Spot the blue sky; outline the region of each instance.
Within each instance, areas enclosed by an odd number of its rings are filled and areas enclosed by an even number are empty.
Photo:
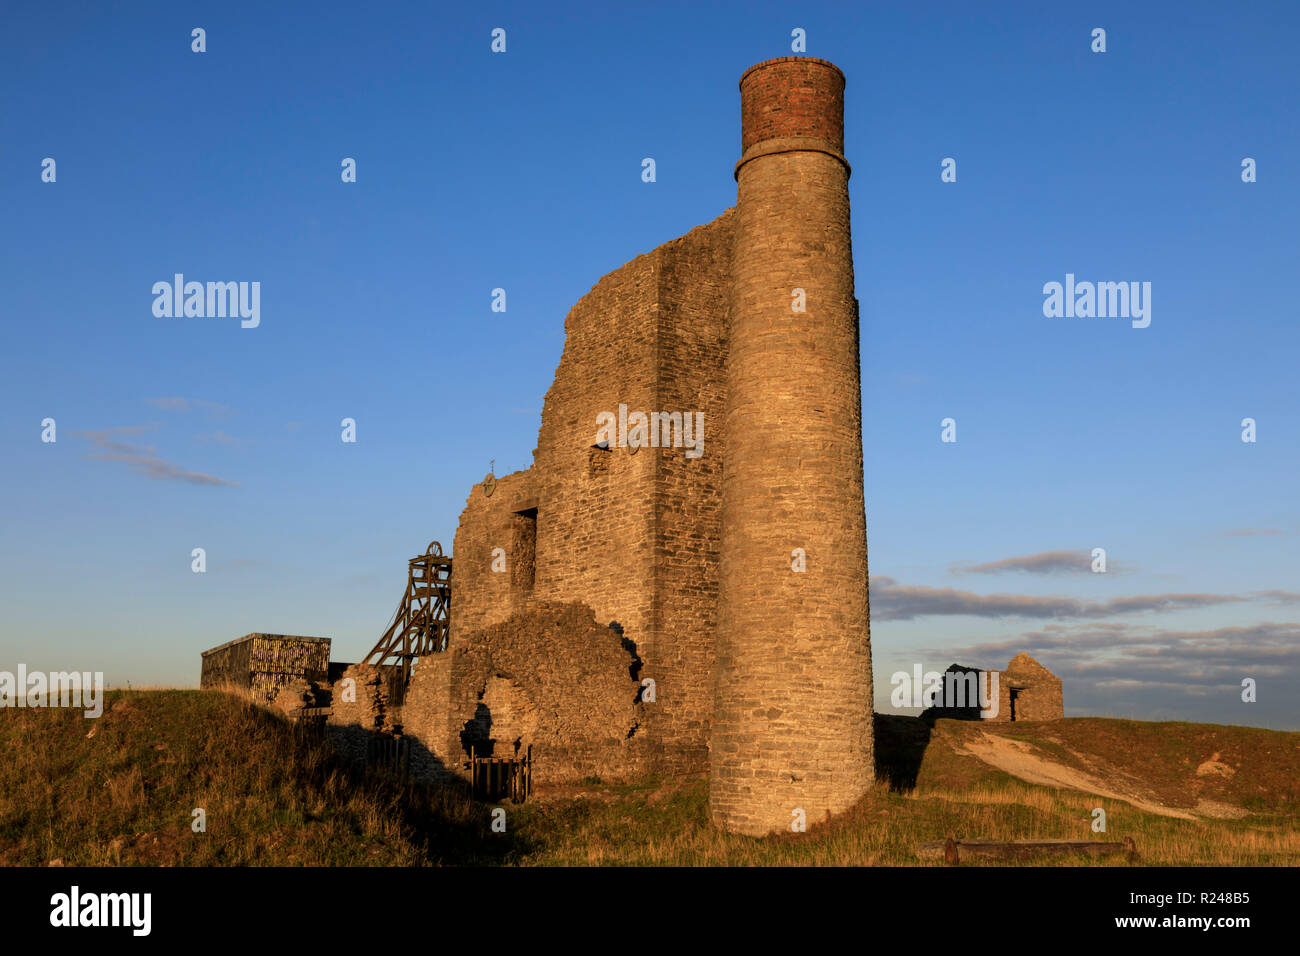
[[[753,62],[790,53],[791,29],[807,30],[807,51],[844,69],[856,278],[861,305],[866,477],[877,701],[887,705],[889,674],[917,663],[997,666],[1026,649],[1066,678],[1066,712],[1300,727],[1300,537],[1296,298],[1300,12],[1284,2],[1240,12],[1220,3],[898,4],[805,5],[271,4],[8,4],[0,16],[0,274],[4,282],[0,433],[0,667],[100,669],[112,683],[196,684],[199,651],[253,630],[332,636],[337,659],[356,659],[376,641],[401,592],[405,561],[436,537],[449,549],[468,490],[495,459],[498,475],[529,465],[543,398],[561,354],[565,313],[603,273],[717,215],[735,201],[740,73]],[[179,271],[191,279],[260,281],[262,322],[153,316],[151,286]],[[1069,273],[1081,280],[1151,282],[1151,323],[1043,316],[1043,285]],[[1105,547],[1112,570],[1097,575],[1049,555]],[[1238,684],[1257,677],[1260,701],[1243,705]],[[206,548],[208,572],[190,573],[192,548]],[[339,441],[342,418],[357,420],[357,444]],[[342,158],[357,159],[357,183],[340,182]],[[489,51],[492,28],[507,30],[507,53]],[[940,442],[940,420],[957,420],[957,443]],[[489,310],[494,287],[507,289],[508,312]],[[944,157],[957,160],[957,183],[939,181]],[[1241,182],[1242,158],[1256,159],[1258,182]],[[1107,30],[1107,52],[1090,51],[1092,28]],[[57,420],[58,442],[40,442],[44,418]],[[207,52],[191,52],[192,28],[206,29]],[[1257,442],[1240,441],[1244,417],[1257,420]],[[645,156],[656,159],[657,182],[640,180]],[[41,182],[43,158],[56,159],[56,182]]]

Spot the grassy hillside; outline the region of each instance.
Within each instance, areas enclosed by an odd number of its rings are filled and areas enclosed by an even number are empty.
[[[1300,734],[1247,727],[1093,718],[1071,718],[1051,722],[996,725],[943,721],[939,733],[947,740],[961,742],[982,731],[1022,742],[1043,757],[1103,779],[1169,807],[1193,810],[1208,803],[1259,814],[1294,819],[1300,815]]]
[[[365,777],[318,746],[299,741],[285,722],[233,696],[199,691],[110,692],[102,718],[85,720],[79,710],[6,710],[0,716],[0,861],[6,864],[122,865],[408,865],[428,862],[491,863],[510,853],[511,843],[490,836],[466,803],[423,788],[408,792],[390,781]],[[195,807],[206,811],[206,833],[194,833],[191,827]]]
[[[468,802],[463,792],[403,786],[391,780],[359,774],[320,746],[298,740],[284,722],[231,696],[195,691],[114,692],[102,719],[94,721],[67,710],[10,710],[0,713],[0,858],[4,864],[288,865],[563,864],[767,864],[824,865],[919,864],[914,845],[934,839],[1135,839],[1145,864],[1296,865],[1300,858],[1300,734],[1231,727],[1089,719],[994,727],[992,736],[1010,741],[1017,756],[1069,768],[1193,819],[1139,809],[1125,800],[1024,782],[976,757],[990,726],[941,720],[932,731],[918,720],[882,717],[876,734],[882,780],[850,813],[807,832],[756,839],[719,833],[708,824],[707,784],[700,780],[650,780],[615,786],[594,781],[507,809],[507,833],[490,832],[490,806]],[[1091,833],[1092,810],[1106,809],[1107,833]],[[191,811],[206,810],[206,834],[191,831]],[[1080,863],[1128,865],[1121,857]]]

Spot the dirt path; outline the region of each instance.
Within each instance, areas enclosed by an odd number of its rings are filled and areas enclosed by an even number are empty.
[[[1188,810],[1169,807],[1133,792],[1124,792],[1090,774],[1049,760],[1035,753],[1028,743],[1009,738],[982,733],[963,744],[955,744],[957,752],[973,756],[994,767],[1029,783],[1071,789],[1126,802],[1146,811],[1166,816],[1192,820],[1198,819],[1197,814]]]

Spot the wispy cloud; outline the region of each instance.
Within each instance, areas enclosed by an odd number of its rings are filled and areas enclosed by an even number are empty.
[[[157,457],[155,446],[138,444],[116,440],[120,437],[158,429],[156,424],[139,426],[122,426],[94,431],[73,431],[72,434],[89,439],[99,451],[91,453],[89,457],[123,463],[133,470],[155,480],[169,480],[207,486],[238,486],[237,482],[215,476],[188,470]]]
[[[1090,550],[1055,550],[979,564],[959,564],[949,568],[953,574],[994,574],[1010,572],[1023,572],[1041,574],[1091,572],[1093,558]]]
[[[926,653],[940,659],[952,658],[974,666],[1001,667],[1011,655],[1024,651],[1034,656],[1065,681],[1068,695],[1099,700],[1108,693],[1122,691],[1166,692],[1194,696],[1223,695],[1224,700],[1238,700],[1242,677],[1270,680],[1274,685],[1290,689],[1300,677],[1300,624],[1264,622],[1199,631],[1173,630],[1120,624],[1080,627],[1052,625],[1002,641],[977,643],[961,647],[929,648]]]
[[[1174,593],[1121,597],[1099,602],[1061,596],[1041,596],[1004,593],[985,595],[959,589],[900,585],[890,577],[872,577],[870,584],[872,618],[880,620],[906,620],[926,616],[944,616],[965,615],[986,618],[1099,618],[1152,611],[1169,611],[1212,606],[1247,601],[1244,597],[1230,595]]]
[[[1300,603],[1300,592],[1287,591],[1274,589],[1251,592],[1254,596],[1273,604],[1289,604]]]

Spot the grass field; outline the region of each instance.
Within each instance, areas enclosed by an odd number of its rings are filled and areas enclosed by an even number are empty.
[[[1245,814],[1184,819],[1138,809],[1126,801],[1024,782],[965,752],[971,739],[989,727],[941,720],[932,732],[918,721],[889,717],[878,719],[879,782],[852,811],[822,826],[760,839],[718,833],[708,822],[707,783],[699,779],[651,779],[616,785],[593,780],[564,792],[543,792],[522,806],[506,806],[507,832],[491,832],[491,806],[471,802],[462,790],[405,785],[383,775],[365,775],[321,745],[300,740],[280,718],[229,695],[209,691],[111,691],[103,718],[88,721],[76,710],[6,710],[0,718],[0,864],[13,865],[942,865],[916,857],[915,844],[952,836],[962,839],[1136,840],[1142,865],[1295,865],[1300,862],[1300,734],[1240,727],[1086,719],[1000,726],[994,731],[1036,754],[1142,794],[1166,807],[1189,811],[1206,805]],[[1121,857],[1066,860],[1079,865],[1135,865]],[[1093,809],[1106,811],[1107,832],[1092,833]],[[206,833],[191,829],[196,807],[205,811]]]

